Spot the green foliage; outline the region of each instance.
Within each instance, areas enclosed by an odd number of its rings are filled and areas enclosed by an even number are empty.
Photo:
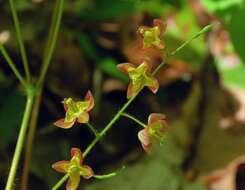
[[[128,80],[127,76],[126,76],[118,70],[116,66],[117,64],[116,60],[112,58],[108,57],[102,59],[97,61],[96,64],[98,68],[99,68],[105,73],[111,76],[122,80],[123,81],[127,82]]]
[[[243,0],[201,0],[202,4],[212,13],[214,13],[219,16],[226,20],[229,20],[233,12],[240,6],[242,6]]]
[[[232,41],[235,49],[239,54],[245,63],[245,40],[244,36],[245,32],[245,27],[244,23],[245,17],[245,8],[240,8],[242,9],[238,9],[233,15],[229,26],[229,29]]]
[[[101,20],[110,19],[119,18],[123,16],[129,16],[134,14],[139,10],[140,2],[139,0],[116,0],[118,1],[112,0],[94,0],[94,2],[92,6],[86,8],[86,9],[80,11],[79,15],[82,19],[91,20]]]
[[[77,35],[78,41],[81,48],[86,56],[95,62],[96,66],[102,71],[107,74],[111,76],[122,80],[126,82],[128,81],[128,78],[116,68],[117,62],[114,58],[107,56],[104,52],[104,55],[103,56],[101,52],[99,52],[99,50],[94,44],[88,35],[84,33],[81,32],[77,33]]]
[[[241,63],[240,64],[230,67],[224,68],[220,68],[220,72],[224,83],[225,85],[230,86],[239,87],[245,89],[245,64]]]

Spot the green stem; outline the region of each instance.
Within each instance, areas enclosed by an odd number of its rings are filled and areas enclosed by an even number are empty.
[[[207,32],[213,28],[215,24],[211,24],[209,25],[208,25],[203,28],[196,34],[191,38],[185,42],[175,50],[173,52],[172,51],[170,55],[173,56],[185,47],[191,42],[195,39],[202,35],[203,34]]]
[[[8,64],[11,69],[15,75],[16,77],[25,88],[27,85],[25,80],[20,73],[15,65],[13,61],[10,57],[3,45],[0,42],[0,51]]]
[[[67,174],[63,176],[58,182],[51,190],[56,190],[60,188],[60,186],[62,186],[64,182],[68,179],[69,175]]]
[[[86,123],[86,124],[94,135],[95,137],[98,136],[98,132],[97,131],[90,123]]]
[[[40,107],[41,102],[42,90],[41,88],[37,93],[33,104],[32,112],[30,120],[29,127],[27,134],[24,153],[24,157],[23,170],[21,180],[20,190],[26,190],[28,186],[29,171],[31,163],[31,155],[34,137],[35,137],[35,133],[37,124]]]
[[[23,118],[19,134],[16,147],[15,150],[11,166],[5,190],[11,190],[13,189],[13,185],[16,174],[17,169],[23,146],[25,138],[26,132],[28,125],[32,109],[33,102],[34,98],[34,96],[33,96],[28,95]]]
[[[190,39],[186,41],[176,49],[172,52],[171,51],[170,56],[174,56],[177,53],[185,47],[191,42],[195,39],[198,38],[198,37],[212,29],[215,25],[216,24],[211,24],[209,25],[208,25],[203,28],[196,34],[191,38]],[[152,75],[155,76],[159,71],[166,63],[166,60],[169,56],[168,54],[163,62],[162,60],[162,63],[158,65],[156,69],[153,71]]]
[[[84,152],[83,155],[84,159],[85,158],[97,142],[100,140],[119,118],[131,103],[137,96],[139,93],[137,95],[129,99],[124,105],[117,113],[112,119],[106,126],[98,135],[87,148]],[[200,31],[200,32],[189,40],[187,41],[188,43],[184,43],[184,44],[180,46],[182,48],[178,48],[169,55],[172,56],[179,51],[189,43],[194,39],[201,35],[202,34],[210,30],[213,25],[209,25],[205,27]],[[59,188],[68,178],[67,174],[54,186],[57,188],[52,188],[52,190],[55,190]],[[165,63],[166,62],[162,62],[153,72],[153,75],[156,75],[161,68]],[[142,90],[141,88],[140,92]],[[58,184],[60,185],[57,185]]]
[[[44,53],[47,54],[44,60],[39,78],[38,79],[37,86],[39,87],[43,84],[45,77],[47,73],[48,68],[50,64],[55,47],[57,40],[58,33],[60,28],[61,20],[64,8],[64,0],[57,0],[57,16],[55,10],[53,17],[55,21],[52,21],[53,27],[51,25],[51,37],[49,37],[50,41],[48,48],[49,46],[49,48],[47,52]]]
[[[84,158],[85,158],[90,151],[94,146],[106,133],[113,125],[126,109],[136,97],[135,95],[134,97],[130,98],[124,105],[111,120],[106,126],[92,142],[87,148],[84,152],[83,154]]]
[[[20,49],[22,60],[24,67],[25,72],[27,80],[27,82],[30,82],[31,75],[30,74],[28,62],[27,57],[26,51],[24,45],[23,39],[20,28],[20,25],[16,11],[15,5],[13,1],[14,0],[9,0],[10,7],[12,14],[15,28]]]
[[[122,116],[126,117],[132,120],[137,123],[144,128],[145,128],[148,126],[133,116],[131,115],[126,113],[122,113]]]

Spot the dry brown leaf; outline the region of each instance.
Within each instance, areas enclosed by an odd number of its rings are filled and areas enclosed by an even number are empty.
[[[219,170],[215,171],[211,174],[207,176],[201,178],[202,181],[206,184],[207,184],[210,190],[244,190],[245,188],[245,181],[243,180],[241,180],[245,178],[245,155],[244,155],[232,161],[226,168]]]

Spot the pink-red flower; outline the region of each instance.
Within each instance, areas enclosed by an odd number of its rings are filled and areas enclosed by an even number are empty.
[[[85,100],[83,101],[75,101],[71,98],[65,98],[62,103],[63,103],[65,111],[66,111],[65,118],[60,119],[53,124],[57,126],[58,127],[64,128],[66,129],[70,128],[74,125],[76,121],[79,123],[88,123],[89,119],[89,111],[91,111],[94,106],[94,99],[90,91],[88,91],[85,97]]]
[[[147,49],[145,48],[155,47],[159,49],[163,49],[165,46],[162,39],[162,36],[166,29],[166,24],[165,24],[159,19],[154,19],[153,22],[153,27],[141,26],[137,31],[138,45],[139,43],[140,48]]]
[[[131,81],[128,87],[127,94],[127,98],[129,98],[133,97],[138,94],[139,91],[143,89],[144,86],[148,87],[153,93],[156,93],[159,87],[159,85],[157,79],[152,76],[151,71],[152,65],[145,61],[142,63],[137,67],[130,63],[125,63],[117,65],[118,69],[127,74],[128,74]]]
[[[148,122],[147,127],[143,129],[138,132],[138,137],[141,143],[144,150],[149,154],[152,148],[152,140],[155,139],[161,143],[163,143],[166,133],[167,128],[168,130],[168,124],[167,124],[165,115],[157,113],[151,113],[148,118]]]
[[[69,161],[61,161],[57,162],[52,165],[52,168],[61,173],[65,173],[68,174],[69,178],[66,187],[67,190],[76,190],[80,183],[80,178],[81,176],[86,179],[92,178],[94,174],[92,169],[88,166],[87,165],[83,165],[83,158],[81,150],[77,148],[72,148],[71,151],[71,160]]]

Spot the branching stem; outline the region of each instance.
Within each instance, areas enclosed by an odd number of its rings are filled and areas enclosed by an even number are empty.
[[[94,135],[96,138],[98,136],[98,132],[97,131],[90,123],[86,123],[86,124],[90,130]]]
[[[0,51],[8,64],[11,69],[15,75],[16,77],[25,88],[27,85],[25,80],[20,73],[15,65],[13,61],[10,57],[8,53],[2,44],[0,42]]]
[[[137,123],[144,128],[145,128],[148,126],[133,116],[127,113],[122,113],[122,116],[126,117],[132,120]]]
[[[83,155],[85,158],[91,150],[95,145],[106,133],[120,117],[121,116],[122,116],[124,112],[127,108],[137,96],[139,93],[137,95],[129,99],[128,100],[124,105],[116,114],[111,120],[99,134],[91,143],[84,152]],[[201,30],[189,40],[185,42],[179,47],[170,54],[171,57],[181,50],[186,46],[193,40],[200,36],[202,34],[210,30],[213,26],[213,24],[209,25],[208,25]],[[52,190],[56,190],[68,179],[68,175],[66,173],[66,175],[62,177],[54,187]],[[167,61],[163,61],[153,72],[153,76],[154,74],[155,76],[165,63]],[[167,59],[168,57],[164,58]]]

